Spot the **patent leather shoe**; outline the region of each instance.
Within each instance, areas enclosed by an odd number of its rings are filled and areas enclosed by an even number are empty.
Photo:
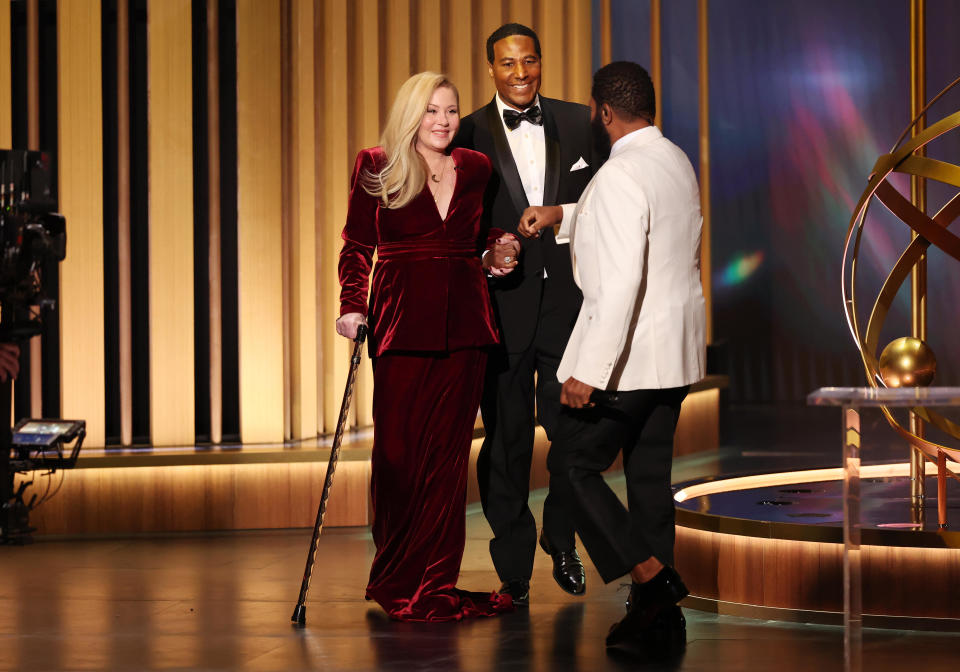
[[[665,566],[653,578],[644,583],[633,583],[626,605],[626,616],[612,626],[607,638],[607,648],[625,647],[642,649],[649,656],[675,655],[682,651],[686,641],[685,620],[677,603],[690,593],[678,573],[671,567]]]
[[[680,607],[675,604],[655,609],[639,609],[627,614],[622,620],[612,626],[606,640],[606,645],[608,649],[652,660],[663,660],[675,658],[683,653],[686,643],[686,622]]]
[[[664,566],[653,578],[644,583],[633,583],[625,606],[628,614],[636,608],[648,606],[676,604],[689,595],[689,591],[676,571],[671,566]]]
[[[499,591],[500,594],[511,596],[514,606],[525,607],[529,605],[529,581],[517,578],[504,581]]]
[[[583,564],[575,547],[568,551],[555,552],[542,532],[538,541],[542,549],[553,559],[553,577],[558,585],[565,591],[574,595],[582,595],[585,591],[585,572]]]

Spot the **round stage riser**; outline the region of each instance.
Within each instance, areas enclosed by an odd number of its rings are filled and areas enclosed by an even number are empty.
[[[761,608],[819,612],[843,612],[843,548],[841,544],[744,536],[688,528],[677,525],[675,563],[693,597]],[[960,548],[919,548],[884,546],[861,546],[863,613],[895,617],[960,619]]]

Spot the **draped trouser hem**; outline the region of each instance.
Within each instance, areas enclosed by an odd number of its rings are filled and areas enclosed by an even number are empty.
[[[473,429],[479,403],[486,353],[481,349],[467,349],[444,353],[388,353],[377,358],[374,367],[374,444],[371,462],[372,534],[376,549],[366,593],[378,602],[393,619],[416,621],[445,621],[493,614],[510,608],[496,593],[467,593],[456,588],[465,542],[465,518],[467,470]]]

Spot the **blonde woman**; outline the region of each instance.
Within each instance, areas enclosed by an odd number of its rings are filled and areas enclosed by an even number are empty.
[[[374,443],[372,461],[373,537],[377,548],[365,596],[378,602],[394,619],[416,621],[444,621],[492,614],[512,608],[511,598],[494,593],[467,593],[456,588],[465,541],[465,496],[469,450],[481,392],[488,347],[499,341],[484,271],[501,276],[513,270],[520,247],[515,237],[482,231],[483,196],[492,167],[485,155],[461,148],[445,153],[459,126],[459,99],[455,87],[441,74],[426,72],[411,77],[400,87],[378,147],[362,150],[356,159],[340,258],[341,312],[336,331],[352,339],[360,323],[370,323],[370,352],[374,369]],[[367,304],[367,289],[374,250],[378,257]]]

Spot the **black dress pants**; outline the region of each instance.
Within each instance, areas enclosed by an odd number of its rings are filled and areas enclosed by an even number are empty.
[[[682,402],[690,388],[686,386],[677,388],[614,392],[593,408],[577,410],[564,408],[557,428],[558,437],[547,460],[551,474],[550,495],[565,493],[564,501],[574,503],[567,513],[573,520],[585,548],[604,582],[608,583],[628,573],[637,564],[654,556],[665,565],[673,565],[674,523],[675,514],[671,488],[672,443],[637,446],[644,426],[656,407],[665,406],[670,410],[673,430],[676,426]],[[611,465],[622,450],[628,502],[628,509],[604,480],[602,473]]]
[[[547,278],[539,310],[537,332],[531,344],[521,352],[509,353],[502,349],[489,357],[481,408],[485,437],[478,458],[478,482],[483,510],[494,536],[490,543],[490,553],[500,580],[531,579],[537,540],[537,523],[528,505],[530,475],[536,419],[543,426],[549,439],[555,442],[560,406],[555,390],[544,392],[544,385],[556,381],[556,372],[576,316],[568,307],[569,297],[555,297],[550,294],[550,282]],[[551,546],[559,550],[572,549],[574,544],[573,522],[566,515],[547,513],[550,506],[567,508],[567,504],[555,497],[544,505],[545,534]],[[545,527],[548,520],[555,522],[551,527]]]

